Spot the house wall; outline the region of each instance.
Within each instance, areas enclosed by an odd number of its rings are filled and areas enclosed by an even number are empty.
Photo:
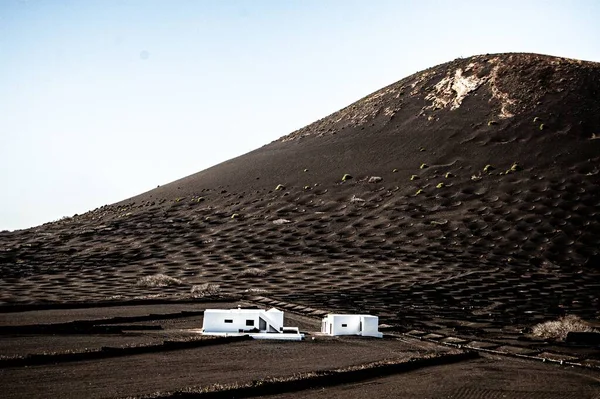
[[[329,317],[329,322],[332,326],[332,335],[353,335],[360,334],[360,316],[356,315],[333,315]]]
[[[360,316],[363,320],[363,328],[362,335],[365,336],[380,336],[380,333],[378,331],[378,324],[379,324],[377,316]]]
[[[271,309],[265,312],[265,313],[269,319],[273,322],[274,326],[275,327],[279,328],[284,326],[284,312],[276,309]]]
[[[204,315],[203,326],[204,332],[239,332],[239,330],[249,330],[259,327],[259,313],[223,312],[205,311]],[[254,326],[246,326],[246,320],[254,320]],[[232,320],[232,323],[226,323],[225,320]]]
[[[328,334],[337,336],[342,335],[357,335],[377,337],[381,337],[382,335],[378,330],[378,317],[369,315],[354,315],[350,314],[344,315],[328,314],[322,321],[321,332]]]
[[[278,333],[283,325],[283,320],[284,316],[283,312],[275,309],[269,311],[249,309],[235,309],[231,310],[225,309],[207,309],[204,313],[203,328],[205,332],[220,332],[237,333],[241,330],[247,331],[255,328],[259,329],[261,315],[267,324],[267,330],[269,333],[268,325],[271,325]],[[254,325],[247,325],[247,320],[252,320]],[[226,323],[225,320],[231,320],[231,323]]]

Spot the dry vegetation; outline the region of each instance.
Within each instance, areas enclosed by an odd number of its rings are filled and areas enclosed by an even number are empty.
[[[543,339],[560,340],[565,340],[569,332],[594,332],[595,330],[589,326],[590,325],[576,315],[567,315],[554,321],[549,321],[535,325],[532,329],[532,335]]]
[[[162,274],[157,274],[153,275],[145,276],[138,280],[137,285],[145,287],[161,287],[178,286],[183,284],[182,280]]]
[[[220,285],[216,284],[208,283],[197,285],[192,286],[190,293],[192,297],[199,298],[217,296],[221,294]]]
[[[267,275],[268,273],[266,270],[257,268],[249,268],[242,270],[238,275],[238,277],[262,277]]]

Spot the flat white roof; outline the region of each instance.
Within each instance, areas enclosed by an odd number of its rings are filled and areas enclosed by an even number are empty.
[[[268,310],[262,309],[249,309],[239,308],[236,308],[232,309],[207,309],[203,312],[208,313],[265,313],[263,312],[272,313],[283,313],[283,312],[274,308]]]

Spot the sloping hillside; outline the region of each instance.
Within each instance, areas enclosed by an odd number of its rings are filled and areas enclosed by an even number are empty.
[[[591,319],[600,317],[600,64],[531,54],[498,54],[459,59],[407,77],[331,115],[252,152],[125,201],[64,220],[21,231],[0,233],[0,301],[5,304],[22,302],[94,300],[155,295],[187,295],[192,285],[218,284],[220,292],[258,292],[319,307],[375,311],[389,323],[436,316],[453,319],[532,322],[569,312]],[[153,288],[137,284],[141,277],[161,273],[182,280],[181,285]]]

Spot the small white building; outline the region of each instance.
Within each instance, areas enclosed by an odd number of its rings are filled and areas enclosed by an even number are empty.
[[[346,314],[329,314],[322,319],[321,332],[332,336],[349,335],[354,335],[367,336],[380,338],[384,335],[378,331],[378,317],[370,315]]]
[[[248,335],[258,339],[276,339],[301,340],[304,336],[299,331],[298,327],[284,327],[284,312],[274,308],[268,310],[260,309],[243,309],[238,307],[237,309],[208,309],[204,311],[202,334],[207,335],[219,335],[223,336]]]

